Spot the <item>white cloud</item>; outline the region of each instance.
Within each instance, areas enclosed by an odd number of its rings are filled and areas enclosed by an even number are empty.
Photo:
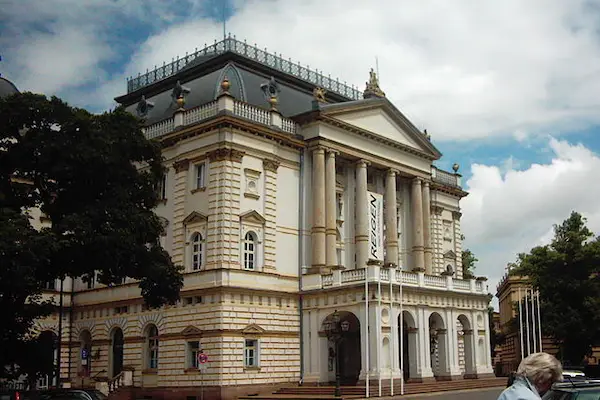
[[[470,194],[462,202],[463,213],[462,228],[466,238],[466,246],[474,251],[479,260],[476,272],[490,277],[490,290],[495,290],[497,282],[502,276],[507,263],[515,261],[517,253],[529,251],[534,246],[546,244],[553,238],[553,224],[559,224],[569,216],[572,210],[579,212],[588,219],[588,227],[595,232],[600,232],[600,186],[595,184],[600,166],[600,156],[581,144],[574,144],[551,138],[547,144],[553,154],[552,160],[546,164],[534,164],[524,170],[509,169],[503,173],[501,167],[476,164],[471,166],[472,177],[465,184]]]
[[[487,2],[426,0],[418,2],[410,0],[377,0],[366,2],[359,0],[235,0],[236,14],[227,22],[227,28],[239,37],[323,71],[362,88],[378,56],[382,86],[392,100],[420,127],[427,127],[434,139],[467,139],[500,134],[522,138],[542,132],[556,134],[600,123],[600,80],[596,79],[600,72],[599,40],[596,30],[600,20],[597,3],[586,0],[546,0]],[[62,66],[72,59],[71,52],[80,52],[87,57],[99,49],[102,55],[116,38],[110,36],[115,15],[150,24],[156,33],[147,39],[123,69],[126,74],[137,74],[221,37],[221,27],[214,22],[200,17],[204,11],[202,0],[190,1],[193,5],[182,20],[160,1],[148,1],[144,7],[132,1],[61,0],[51,6],[37,7],[30,11],[25,0],[7,11],[7,15],[17,14],[24,23],[57,18],[61,26],[74,27],[89,26],[99,33],[92,41],[76,40],[71,46],[55,47],[48,64]],[[121,94],[125,88],[124,76],[99,79],[99,86],[90,96],[95,102]],[[41,57],[30,57],[20,68],[31,72],[17,75],[25,89],[31,87],[40,79],[31,77],[45,63]],[[74,67],[52,76],[56,91],[75,82],[95,82],[91,77],[77,79]],[[105,76],[101,57],[92,55],[87,66],[96,76]],[[32,47],[32,42],[18,40],[19,51],[34,53],[21,47]],[[76,102],[90,99],[68,99]]]

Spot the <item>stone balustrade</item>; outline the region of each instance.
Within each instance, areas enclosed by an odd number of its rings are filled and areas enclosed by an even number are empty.
[[[304,275],[302,278],[302,290],[306,291],[355,285],[358,283],[364,283],[366,278],[369,283],[375,283],[391,284],[399,285],[401,282],[404,287],[409,287],[443,291],[450,291],[462,293],[487,294],[487,289],[481,280],[471,279],[467,280],[454,278],[450,276],[446,276],[428,275],[423,272],[415,272],[403,271],[396,269],[390,269],[375,265],[369,265],[365,269],[337,270],[330,274],[320,275],[316,274],[310,275]]]
[[[237,100],[230,95],[226,93],[220,96],[217,100],[189,109],[177,109],[172,117],[159,121],[144,128],[145,135],[149,139],[154,139],[168,134],[177,129],[197,124],[220,115],[230,115],[272,128],[292,135],[297,132],[297,125],[293,120],[284,117],[275,109],[270,110],[258,107]]]

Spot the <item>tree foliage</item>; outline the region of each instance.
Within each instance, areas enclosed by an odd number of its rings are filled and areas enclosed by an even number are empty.
[[[470,249],[466,249],[462,251],[462,263],[463,279],[470,279],[475,278],[474,272],[475,270],[475,264],[479,261],[474,255]]]
[[[600,238],[595,237],[585,225],[585,219],[578,212],[573,212],[562,224],[554,226],[555,237],[549,245],[536,247],[526,254],[520,254],[511,274],[528,276],[533,287],[539,290],[543,334],[554,338],[561,350],[561,356],[566,363],[580,364],[586,355],[590,353],[592,345],[600,343],[600,279],[598,273],[600,262]]]
[[[105,284],[118,284],[126,277],[138,279],[142,295],[150,308],[177,301],[183,283],[181,268],[174,266],[169,256],[159,244],[159,238],[165,228],[153,211],[159,200],[155,189],[164,173],[159,145],[144,138],[140,121],[121,108],[101,115],[93,115],[82,109],[73,108],[56,97],[50,98],[25,92],[0,100],[0,266],[0,314],[3,322],[0,331],[1,348],[7,348],[11,341],[22,341],[36,318],[49,314],[48,306],[39,298],[44,282],[65,277],[88,278],[98,271],[98,281]],[[51,220],[51,227],[37,230],[23,211],[38,208]]]

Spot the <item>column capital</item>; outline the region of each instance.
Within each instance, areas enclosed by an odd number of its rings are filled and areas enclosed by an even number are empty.
[[[263,162],[263,168],[268,171],[277,172],[277,170],[280,164],[279,161],[270,159],[264,159]]]
[[[313,154],[317,153],[321,153],[325,154],[326,148],[320,145],[318,145],[312,148],[311,149],[311,150]]]
[[[462,217],[462,213],[459,211],[453,211],[452,214],[454,220],[458,220]]]
[[[443,209],[444,211],[443,207],[435,205],[432,205],[431,208],[431,212],[435,215],[440,216],[438,215],[442,215]]]
[[[397,176],[399,173],[399,171],[395,169],[391,168],[390,167],[387,171],[387,175],[390,176]]]
[[[369,160],[362,159],[360,159],[356,161],[355,164],[360,167],[363,166],[366,168],[367,167],[371,165],[371,162],[367,161]]]
[[[418,185],[419,187],[422,183],[423,179],[419,177],[416,177],[412,179],[413,186],[414,185]]]
[[[334,149],[330,149],[328,148],[326,149],[327,155],[327,157],[335,157],[340,154],[340,152]]]
[[[422,182],[422,186],[425,187],[429,187],[430,185],[430,181],[426,180],[423,180]]]

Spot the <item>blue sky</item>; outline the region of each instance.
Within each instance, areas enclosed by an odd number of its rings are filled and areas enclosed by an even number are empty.
[[[361,88],[378,58],[381,84],[388,97],[421,129],[426,128],[445,157],[437,165],[448,170],[454,162],[460,163],[464,186],[471,194],[462,202],[465,243],[480,259],[476,272],[490,277],[491,292],[517,253],[550,240],[552,224],[559,223],[574,209],[585,214],[593,231],[600,232],[600,188],[597,177],[600,165],[600,0],[507,0],[502,2],[382,0],[184,0],[172,3],[161,0],[17,0],[3,3],[0,19],[0,72],[21,89],[58,95],[71,103],[98,112],[115,106],[112,99],[126,91],[126,77],[145,71],[222,37],[222,15],[224,9],[229,33]]]

